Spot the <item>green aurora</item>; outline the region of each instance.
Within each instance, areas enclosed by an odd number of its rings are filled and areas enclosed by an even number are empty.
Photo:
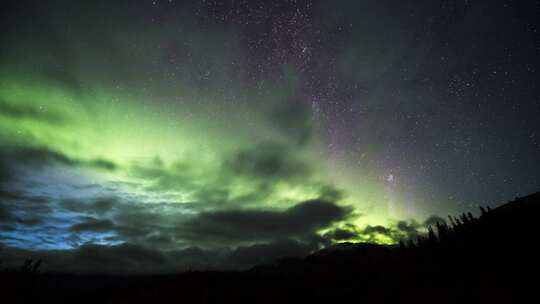
[[[199,91],[196,97],[184,97],[186,102],[173,108],[161,109],[159,105],[148,101],[150,96],[127,94],[119,90],[92,87],[76,93],[60,85],[37,80],[17,79],[4,77],[0,82],[1,113],[0,120],[2,142],[6,146],[48,150],[75,162],[87,163],[98,162],[110,165],[83,171],[79,166],[66,169],[80,171],[78,183],[104,183],[114,182],[126,185],[124,191],[151,196],[154,200],[166,199],[175,204],[194,201],[206,204],[205,195],[214,195],[213,200],[222,200],[217,208],[241,207],[246,208],[287,208],[299,202],[329,195],[332,199],[339,198],[341,204],[353,207],[364,216],[351,220],[359,225],[388,224],[388,216],[383,207],[387,201],[383,180],[360,175],[361,185],[339,185],[339,176],[332,176],[323,161],[325,153],[315,137],[301,148],[272,127],[268,120],[246,104],[243,113],[249,113],[250,121],[241,120],[238,107],[228,110],[219,106],[219,101],[212,101],[213,96],[203,96]],[[229,165],[240,152],[256,153],[258,149],[264,150],[261,154],[268,152],[268,165],[278,165],[259,176],[254,176],[249,168],[234,170]],[[189,108],[195,98],[206,100],[207,106]],[[256,158],[247,166],[258,166]],[[254,128],[244,128],[251,122]]]

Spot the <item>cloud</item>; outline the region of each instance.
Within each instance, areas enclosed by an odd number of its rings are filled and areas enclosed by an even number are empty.
[[[384,227],[384,226],[377,225],[375,226],[368,226],[362,230],[362,233],[368,235],[375,234],[373,233],[378,233],[382,234],[389,235],[391,231],[389,228]]]
[[[289,179],[294,178],[304,178],[310,175],[311,172],[309,166],[304,162],[294,157],[294,152],[290,150],[285,146],[275,143],[266,142],[252,147],[241,150],[225,162],[226,166],[234,173],[253,177],[266,179],[271,178]]]
[[[406,221],[402,220],[404,221],[398,221],[397,225],[396,223],[396,228],[408,238],[416,238],[420,234],[419,229],[423,227],[422,225],[415,221],[414,220]]]
[[[173,244],[174,240],[171,235],[169,235],[163,232],[157,232],[149,234],[146,238],[145,236],[145,243],[162,246],[166,246],[171,245]]]
[[[0,100],[0,116],[4,116],[13,119],[30,119],[48,123],[53,124],[64,124],[67,120],[64,116],[52,111],[39,108],[29,105],[9,103],[1,98]]]
[[[336,228],[324,234],[324,238],[328,239],[332,241],[342,241],[353,240],[358,238],[358,233],[352,229]]]
[[[74,220],[69,230],[80,234],[89,233],[111,233],[116,241],[127,242],[143,245],[160,245],[162,249],[174,249],[180,246],[200,245],[206,248],[219,248],[239,245],[248,246],[261,242],[265,243],[292,238],[306,242],[313,242],[316,238],[316,231],[348,217],[351,213],[351,208],[339,206],[332,202],[321,200],[306,201],[284,210],[237,209],[193,212],[189,203],[137,203],[109,197],[103,197],[87,200],[66,199],[60,202],[59,206],[64,210],[78,213],[82,216]]]
[[[41,170],[47,165],[58,164],[71,165],[70,159],[60,153],[44,148],[10,145],[6,143],[0,144],[0,189],[14,193],[13,189],[7,189],[7,185],[15,181],[20,179],[19,173],[21,168],[24,167]],[[0,135],[0,142],[2,139]]]
[[[329,245],[334,242],[348,241],[381,243],[398,242],[401,240],[413,240],[426,233],[428,225],[444,220],[437,216],[429,216],[422,224],[414,220],[403,220],[391,223],[385,226],[381,225],[368,225],[362,228],[361,228],[349,223],[343,223],[338,227],[326,232],[323,237]]]
[[[32,226],[44,223],[46,221],[52,210],[50,203],[50,198],[43,196],[37,196],[22,190],[10,189],[6,189],[0,183],[0,223],[16,223],[18,224]]]
[[[61,164],[71,166],[76,164],[76,162],[63,154],[44,147],[36,147],[16,146],[18,147],[13,147],[0,151],[2,153],[1,157],[12,164],[18,164],[40,168],[46,165]]]
[[[43,169],[48,166],[62,165],[72,167],[85,167],[113,171],[119,167],[114,162],[100,158],[96,159],[86,160],[71,157],[62,153],[46,147],[22,146],[5,146],[0,148],[0,182],[13,178],[14,173],[19,166],[31,167],[34,169]]]
[[[0,154],[0,187],[9,180],[11,176],[13,176],[12,168],[9,165],[6,161],[6,160],[1,157],[1,151]]]
[[[192,219],[177,226],[177,236],[182,239],[233,242],[266,241],[294,237],[307,238],[314,234],[317,230],[344,219],[352,212],[349,208],[339,206],[331,202],[320,200],[310,200],[298,204],[283,211],[245,210],[232,210],[208,212],[203,212]]]
[[[87,199],[70,198],[60,201],[59,206],[61,210],[75,213],[77,215],[68,230],[83,235],[87,233],[95,233],[113,235],[109,242],[129,242],[139,244],[150,244],[173,245],[172,240],[168,235],[166,224],[162,224],[170,217],[179,215],[174,209],[178,204],[166,203],[146,203],[129,201],[116,197],[105,196]],[[165,241],[167,237],[169,241]]]
[[[275,106],[270,113],[269,119],[271,124],[292,140],[292,143],[296,145],[303,145],[307,143],[312,133],[312,126],[311,121],[312,117],[311,112],[301,100],[288,100],[288,102],[281,103]]]
[[[112,171],[116,170],[118,167],[118,165],[112,161],[100,158],[98,158],[82,163],[88,166],[94,168]]]
[[[98,197],[90,200],[71,199],[65,199],[60,202],[60,207],[66,210],[74,212],[82,213],[95,214],[102,215],[113,210],[119,202],[117,197]]]
[[[319,193],[319,197],[320,199],[330,201],[337,202],[344,198],[345,196],[345,192],[331,185],[321,185],[320,188]]]
[[[198,189],[200,183],[207,180],[209,176],[200,176],[197,171],[197,170],[190,162],[184,161],[178,161],[171,164],[165,164],[161,159],[156,157],[151,161],[143,163],[135,163],[128,168],[130,175],[140,179],[148,184],[144,187],[147,190],[159,192],[168,191],[177,191],[181,189],[188,190]]]
[[[434,227],[439,223],[444,224],[446,223],[446,220],[444,218],[434,215],[432,215],[424,221],[424,225],[427,227],[431,226]]]
[[[89,218],[82,222],[74,225],[70,227],[70,230],[76,232],[107,232],[113,230],[115,227],[114,223],[110,220],[105,220],[107,219],[101,220],[102,219]]]
[[[15,217],[11,211],[6,206],[0,205],[0,223],[4,224],[5,223],[9,223],[14,222],[15,218]]]
[[[386,227],[381,225],[368,225],[361,229],[354,225],[349,223],[347,223],[339,227],[331,230],[323,235],[329,245],[334,242],[352,241],[355,242],[372,242],[376,243],[383,242],[388,242],[388,238],[392,241],[399,241],[401,234],[394,224]],[[387,238],[381,240],[381,236]]]
[[[422,232],[424,226],[413,220],[409,220],[407,221],[403,220],[391,224],[386,226],[378,225],[372,226],[368,225],[358,233],[361,237],[361,238],[369,242],[377,242],[382,235],[388,239],[386,241],[398,242],[399,240],[410,239],[416,239]]]

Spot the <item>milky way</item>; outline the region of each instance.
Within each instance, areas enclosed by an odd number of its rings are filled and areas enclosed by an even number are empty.
[[[95,1],[7,2],[0,7],[0,204],[0,241],[6,252],[25,250],[75,259],[80,253],[101,251],[113,261],[118,254],[139,251],[174,263],[165,263],[166,267],[241,267],[286,254],[303,254],[336,242],[359,241],[390,243],[422,232],[423,224],[451,214],[477,210],[478,205],[494,205],[539,189],[540,143],[538,69],[540,45],[535,17],[539,4],[497,1],[171,1]],[[162,269],[145,260],[143,269]],[[94,267],[112,267],[109,262]]]

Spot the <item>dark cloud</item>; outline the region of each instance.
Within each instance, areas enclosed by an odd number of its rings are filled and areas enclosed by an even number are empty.
[[[0,223],[4,224],[6,223],[10,223],[15,221],[15,217],[11,211],[7,207],[0,204]]]
[[[389,228],[382,226],[378,225],[374,226],[369,226],[369,225],[363,229],[362,232],[365,235],[371,235],[375,233],[383,234],[386,235],[390,235],[391,231]]]
[[[335,202],[339,201],[344,198],[345,194],[344,191],[341,190],[331,185],[323,185],[320,187],[319,194],[319,198],[323,200],[326,200]]]
[[[0,190],[2,187],[2,185],[6,183],[12,179],[14,175],[13,173],[13,169],[8,160],[3,157],[1,147],[0,149]]]
[[[394,226],[385,227],[380,225],[371,226],[373,225],[368,225],[363,229],[359,231],[358,235],[361,236],[361,239],[367,242],[377,242],[378,237],[383,236],[390,238],[391,240],[395,242],[403,238],[402,233]]]
[[[420,233],[419,229],[424,227],[414,220],[406,221],[402,220],[404,221],[398,221],[397,225],[396,223],[396,228],[401,232],[408,238],[417,238]]]
[[[111,171],[117,169],[118,166],[114,163],[108,160],[102,159],[84,160],[71,157],[57,151],[45,147],[23,146],[5,146],[0,148],[0,181],[11,178],[17,167],[24,166],[30,166],[37,169],[42,169],[47,166],[62,165],[73,167],[86,167]]]
[[[260,178],[281,178],[285,179],[292,178],[304,178],[309,176],[311,170],[307,164],[294,156],[294,152],[285,146],[279,144],[267,142],[242,150],[237,153],[230,159],[225,162],[226,166],[233,172],[239,174]]]
[[[70,227],[70,230],[76,232],[108,232],[114,229],[115,227],[114,223],[110,220],[104,220],[92,218],[89,218],[82,222],[74,225]]]
[[[385,237],[384,242],[388,241],[397,242],[401,240],[413,240],[426,233],[428,225],[444,220],[436,216],[431,216],[421,224],[414,220],[403,220],[392,223],[386,226],[378,225],[368,225],[361,229],[352,224],[345,223],[338,228],[329,231],[323,235],[323,238],[330,242],[329,244],[336,241],[347,241],[380,242],[380,236]]]
[[[98,189],[102,187],[102,185],[93,183],[92,184],[76,185],[72,185],[73,188],[79,190],[94,189]]]
[[[328,240],[330,244],[337,241],[346,241],[379,242],[379,237],[382,236],[386,237],[395,242],[396,242],[404,238],[409,238],[410,226],[408,231],[403,231],[398,227],[399,223],[387,226],[377,225],[368,225],[361,229],[358,228],[352,224],[346,224],[342,227],[334,229],[324,234],[324,238]],[[414,231],[414,235],[416,235],[418,231]]]
[[[144,187],[148,190],[159,191],[174,191],[180,189],[196,189],[197,182],[194,179],[194,169],[190,164],[183,162],[179,162],[175,163],[170,166],[166,166],[158,157],[151,162],[142,164],[133,164],[130,168],[130,173],[134,176],[142,179],[151,183],[151,185]]]
[[[25,191],[16,189],[8,189],[6,186],[5,189],[0,188],[0,198],[2,201],[11,200],[20,200],[25,199],[27,198],[26,193]]]
[[[340,241],[353,240],[358,238],[358,234],[356,231],[348,229],[339,228],[332,230],[329,232],[325,233],[324,238],[328,239],[332,241]]]
[[[32,195],[26,191],[14,189],[3,189],[0,186],[0,222],[9,222],[23,225],[32,226],[44,223],[52,211],[50,204],[50,197]]]
[[[299,145],[304,145],[310,138],[312,131],[312,110],[299,100],[293,100],[278,105],[270,112],[271,114],[269,118],[271,124],[292,140],[293,143]]]
[[[157,245],[164,246],[173,244],[174,240],[172,236],[162,232],[158,232],[158,233],[151,234],[146,237],[144,241],[147,243]]]
[[[177,227],[177,237],[195,240],[230,241],[264,241],[280,239],[291,237],[309,237],[319,229],[326,227],[335,222],[345,219],[352,211],[348,208],[339,206],[331,202],[320,200],[312,200],[303,202],[283,211],[241,210],[233,210],[209,212],[204,212]]]
[[[106,213],[112,211],[115,206],[119,203],[118,199],[114,197],[99,197],[94,199],[89,200],[71,199],[65,199],[60,202],[60,207],[66,210],[74,212],[84,213],[97,214],[101,215]]]
[[[89,166],[95,168],[107,170],[112,171],[117,169],[118,167],[119,166],[115,163],[109,160],[103,159],[95,159],[85,163]]]
[[[194,196],[197,201],[203,202],[209,206],[216,204],[222,204],[231,201],[230,190],[225,187],[220,187],[216,185],[216,187],[199,189],[195,192]]]
[[[194,216],[190,210],[192,204],[186,203],[139,203],[126,201],[111,197],[80,200],[74,199],[63,200],[58,205],[63,209],[78,213],[87,216],[76,219],[69,230],[73,232],[82,233],[92,232],[99,233],[113,233],[117,241],[125,241],[137,244],[152,245],[160,244],[160,248],[175,249],[181,244],[200,244],[210,248],[257,242],[266,242],[294,237],[309,242],[314,240],[317,231],[349,216],[351,209],[339,206],[334,203],[322,200],[305,201],[283,211],[265,210],[241,209],[214,211],[202,211]]]
[[[415,239],[423,233],[422,230],[424,226],[413,220],[409,220],[407,221],[403,220],[386,226],[378,225],[373,226],[369,225],[359,231],[358,234],[360,238],[368,242],[376,242],[379,236],[384,236],[395,242],[402,240]]]
[[[81,233],[89,232],[110,233],[115,233],[115,241],[130,242],[140,244],[155,244],[160,243],[164,245],[168,244],[172,245],[172,238],[168,237],[167,227],[161,222],[165,222],[168,217],[176,215],[175,204],[159,203],[153,203],[149,204],[127,201],[117,197],[99,197],[91,199],[74,199],[74,198],[62,200],[59,205],[62,209],[82,215],[70,226],[70,231]],[[168,213],[162,209],[167,207]]]
[[[21,146],[17,147],[13,147],[6,151],[0,151],[3,152],[8,152],[1,156],[9,161],[10,160],[16,164],[30,165],[36,167],[42,167],[48,165],[61,164],[71,166],[76,164],[76,162],[65,155],[61,153],[42,147],[26,147]]]
[[[20,103],[8,103],[7,101],[0,99],[0,116],[4,116],[13,119],[31,119],[43,122],[54,124],[63,124],[68,120],[63,116],[55,112],[53,112],[45,108],[36,108],[31,105],[24,105]]]
[[[438,223],[445,224],[446,222],[447,221],[443,218],[435,215],[432,215],[424,221],[424,225],[427,227],[431,226],[433,227],[437,225]]]

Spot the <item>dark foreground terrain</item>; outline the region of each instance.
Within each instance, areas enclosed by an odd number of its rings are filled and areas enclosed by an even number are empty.
[[[481,217],[475,218],[469,213],[456,218],[450,218],[449,224],[438,224],[427,236],[416,241],[393,247],[364,244],[348,244],[319,252],[302,259],[284,259],[272,265],[258,266],[248,271],[238,272],[191,272],[175,275],[129,277],[64,275],[39,273],[37,262],[29,261],[22,270],[4,271],[0,274],[0,303],[260,303],[468,303],[533,303],[537,293],[539,254],[538,245],[540,192],[516,200],[492,210],[482,210]]]

